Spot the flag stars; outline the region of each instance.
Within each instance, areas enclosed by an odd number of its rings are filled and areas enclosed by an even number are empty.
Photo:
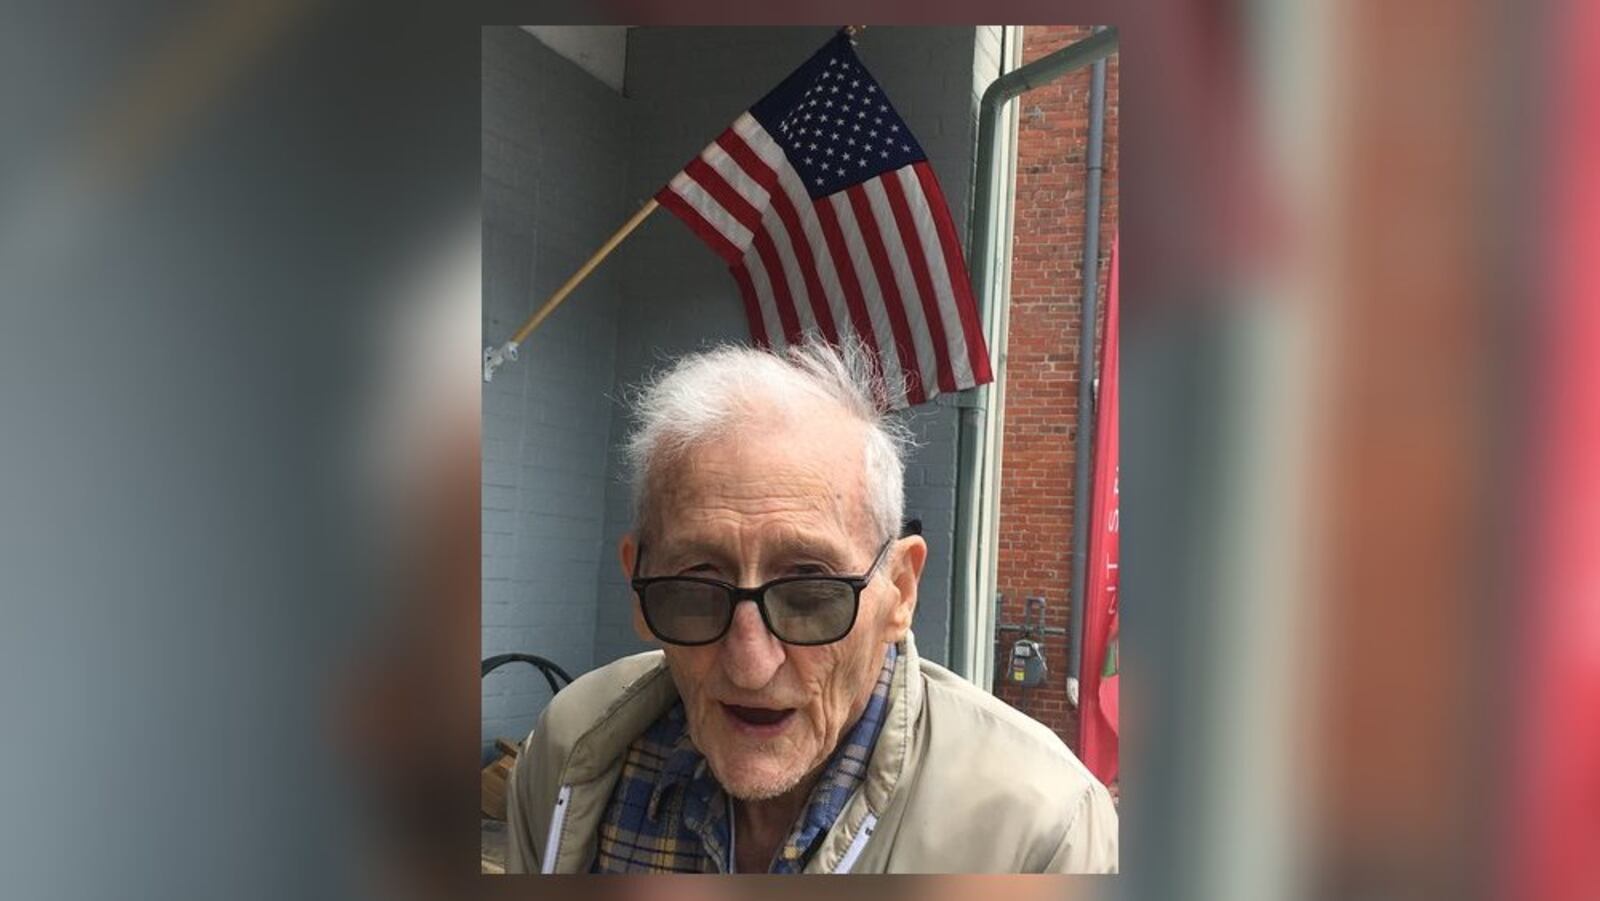
[[[876,93],[876,87],[870,84],[867,89],[869,93]]]
[[[860,83],[859,79],[851,80],[851,87],[858,87]]]

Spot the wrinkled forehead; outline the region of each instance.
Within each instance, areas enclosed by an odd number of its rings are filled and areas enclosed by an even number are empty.
[[[850,417],[835,415],[808,417],[757,416],[735,423],[716,435],[691,444],[647,473],[640,524],[649,539],[684,531],[824,531],[851,542],[871,532],[865,473],[866,426]]]

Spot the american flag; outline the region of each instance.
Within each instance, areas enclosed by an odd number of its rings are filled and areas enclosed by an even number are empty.
[[[922,149],[841,31],[702,151],[656,195],[657,201],[684,221],[729,267],[742,298],[754,342],[778,348],[819,336],[835,344],[853,338],[868,347],[888,384],[905,391],[886,400],[892,409],[917,404],[943,393],[992,382],[991,368],[961,248],[944,196]]]

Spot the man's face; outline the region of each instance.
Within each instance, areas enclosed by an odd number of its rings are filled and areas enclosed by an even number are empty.
[[[863,491],[863,427],[842,416],[818,414],[795,427],[773,421],[748,423],[732,438],[700,444],[656,480],[642,575],[699,575],[750,588],[781,576],[813,574],[862,575],[881,544],[871,525]],[[758,801],[785,793],[823,763],[864,708],[883,662],[886,646],[903,636],[910,623],[926,547],[918,537],[898,541],[863,594],[853,630],[839,642],[818,646],[788,646],[769,633],[754,603],[738,603],[728,633],[716,643],[698,647],[664,646],[668,665],[686,708],[691,736],[721,784],[736,798]],[[623,568],[631,570],[637,548],[631,535],[621,547]],[[635,601],[635,626],[649,638]]]

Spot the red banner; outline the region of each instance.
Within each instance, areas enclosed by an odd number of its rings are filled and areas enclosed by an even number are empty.
[[[1600,34],[1600,4],[1573,0],[1552,10],[1552,72],[1545,77],[1548,117],[1545,164],[1537,169],[1544,181],[1549,236],[1541,243],[1541,281],[1550,296],[1520,308],[1536,322],[1537,345],[1528,358],[1536,364],[1534,411],[1520,418],[1530,424],[1532,440],[1527,464],[1515,474],[1531,480],[1524,538],[1516,613],[1523,626],[1500,724],[1513,742],[1512,815],[1498,825],[1511,860],[1501,897],[1574,901],[1600,898],[1600,680],[1600,476],[1600,272],[1600,171],[1593,162],[1600,151],[1600,58],[1593,51]]]
[[[1118,452],[1119,296],[1117,238],[1113,239],[1111,254],[1096,414],[1094,461],[1084,603],[1084,643],[1080,675],[1080,757],[1101,782],[1110,784],[1118,774],[1119,617],[1118,612],[1119,515]]]

